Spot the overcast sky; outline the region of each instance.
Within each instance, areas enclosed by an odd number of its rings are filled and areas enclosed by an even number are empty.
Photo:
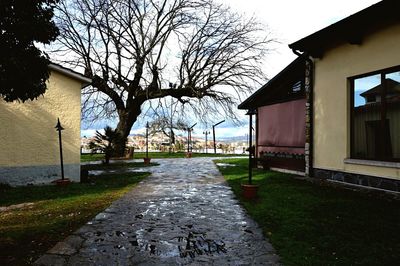
[[[298,1],[293,0],[216,0],[232,7],[234,10],[247,16],[255,16],[260,22],[264,24],[266,29],[278,42],[265,61],[265,66],[264,70],[269,78],[271,78],[278,73],[296,57],[288,47],[288,44],[292,43],[339,20],[344,18],[373,4],[379,2],[379,0],[305,0]],[[221,124],[218,129],[218,134],[222,136],[241,136],[247,133],[247,126],[237,127],[233,128],[226,124]],[[85,128],[83,124],[82,132],[82,136],[90,136],[94,134],[95,130]],[[140,124],[135,124],[131,133],[139,133],[144,130]],[[195,130],[194,135],[202,135],[202,128]]]
[[[268,27],[272,34],[280,43],[277,47],[277,50],[270,55],[266,60],[266,66],[265,70],[270,78],[276,74],[281,70],[296,57],[288,47],[288,44],[292,43],[300,39],[365,8],[380,1],[374,0],[303,0],[299,1],[293,0],[218,0],[229,5],[238,12],[243,13],[249,16],[254,15],[263,23]]]

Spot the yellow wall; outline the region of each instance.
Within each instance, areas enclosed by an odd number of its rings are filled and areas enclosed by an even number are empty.
[[[370,72],[394,66],[400,65],[400,25],[395,25],[370,35],[364,39],[361,45],[357,45],[343,44],[328,51],[324,54],[322,59],[315,59],[314,102],[314,167],[323,169],[340,171],[400,179],[400,169],[385,167],[378,167],[359,165],[344,163],[344,159],[350,157],[350,99],[349,86],[347,78],[353,76]]]
[[[64,160],[65,164],[80,164],[80,127],[81,82],[54,71],[52,71],[49,79],[46,93],[37,100],[18,103],[6,103],[0,99],[0,167],[44,166],[49,165],[60,165],[59,152],[58,133],[54,128],[59,117],[62,125],[65,129],[62,133],[63,142]]]

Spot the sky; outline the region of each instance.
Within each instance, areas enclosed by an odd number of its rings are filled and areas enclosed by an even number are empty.
[[[376,74],[374,75],[373,75],[361,78],[355,79],[354,84],[355,95],[354,99],[355,101],[354,105],[355,107],[364,105],[367,103],[366,102],[365,98],[360,95],[364,92],[369,90],[374,87],[381,84],[381,76],[380,74]],[[391,79],[395,81],[400,82],[400,72],[396,71],[391,73],[385,74],[385,79]]]
[[[237,12],[249,17],[254,16],[265,25],[266,32],[277,41],[273,48],[265,59],[264,71],[269,79],[278,73],[296,57],[288,47],[288,45],[308,35],[342,19],[367,7],[380,1],[378,0],[304,0],[300,1],[290,0],[216,0],[222,3],[229,6]],[[248,131],[248,125],[234,126],[232,123],[226,122],[217,127],[218,136],[230,137],[237,136],[244,136]],[[94,134],[96,129],[88,127],[83,124],[81,131],[81,136],[90,136]],[[139,122],[134,125],[130,134],[144,133],[143,124]],[[193,135],[200,137],[205,129],[200,127],[195,128]],[[244,119],[244,111],[239,115]]]

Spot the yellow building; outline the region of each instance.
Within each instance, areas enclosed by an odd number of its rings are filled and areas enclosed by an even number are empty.
[[[400,22],[398,12],[400,5],[399,1],[385,0],[325,28],[288,46],[296,53],[307,56],[310,67],[309,71],[308,112],[310,116],[308,143],[310,147],[309,159],[310,175],[319,178],[396,191],[400,191],[400,85]]]
[[[58,133],[55,128],[58,117],[63,127],[62,137],[65,177],[77,182],[80,178],[80,131],[81,109],[81,88],[90,84],[91,80],[80,74],[55,64],[50,64],[51,73],[47,85],[47,89],[44,95],[33,101],[7,103],[1,99],[0,104],[0,183],[5,183],[13,186],[33,184],[40,184],[49,183],[61,177]]]

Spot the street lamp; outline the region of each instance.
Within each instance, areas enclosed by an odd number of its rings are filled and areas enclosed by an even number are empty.
[[[217,123],[212,126],[213,132],[213,136],[214,150],[214,154],[216,154],[216,144],[215,131],[215,127],[220,124],[226,121],[224,120],[221,121]]]
[[[59,142],[60,155],[61,171],[61,179],[55,180],[54,182],[58,185],[66,185],[70,183],[70,181],[67,177],[66,179],[64,175],[63,154],[62,145],[61,131],[65,129],[61,126],[61,124],[59,118],[57,119],[57,123],[55,127],[58,132]]]
[[[252,182],[252,157],[253,153],[252,142],[252,126],[253,122],[252,119],[253,115],[257,114],[257,110],[255,109],[249,109],[246,115],[249,115],[249,183],[251,186]]]
[[[186,130],[188,130],[187,146],[187,151],[188,155],[190,153],[190,149],[191,135],[191,131],[193,131],[194,126],[198,124],[196,123],[194,124]]]
[[[61,126],[59,118],[58,117],[57,123],[55,127],[59,134],[59,144],[60,154],[61,170],[62,181],[64,181],[64,172],[63,161],[63,157],[62,144],[61,131],[65,129]]]
[[[146,122],[146,158],[148,158],[148,134],[149,124],[150,123]]]
[[[169,153],[172,153],[172,149],[173,135],[173,99],[171,96],[171,108],[170,113],[170,134],[169,149]],[[176,85],[177,86],[175,83],[169,82],[169,89],[176,89]]]
[[[151,158],[148,157],[148,136],[149,124],[150,123],[146,122],[146,157],[142,158],[144,159],[144,164],[146,165],[150,164]]]
[[[211,133],[208,131],[204,131],[203,134],[205,134],[205,153],[207,154],[208,153],[207,150],[207,136]]]

